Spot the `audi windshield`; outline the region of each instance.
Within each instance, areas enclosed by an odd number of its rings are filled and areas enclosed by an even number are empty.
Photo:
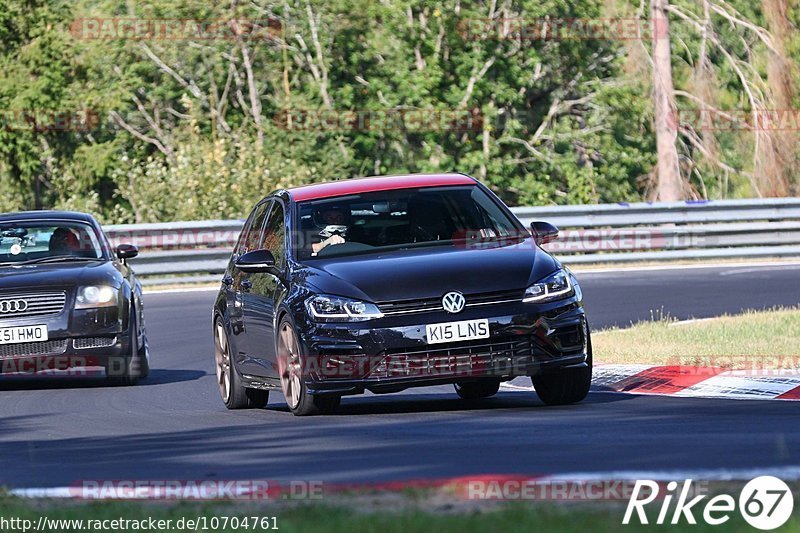
[[[0,265],[10,265],[34,262],[43,262],[59,260],[88,260],[104,258],[103,250],[97,235],[88,224],[72,221],[40,221],[4,224],[0,226]]]

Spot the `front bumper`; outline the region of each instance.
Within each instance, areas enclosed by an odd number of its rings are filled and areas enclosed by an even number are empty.
[[[388,316],[367,322],[344,324],[329,324],[305,323],[298,326],[305,367],[303,374],[310,394],[358,394],[368,390],[375,393],[393,392],[413,387],[463,382],[490,377],[505,380],[587,364],[587,347],[588,329],[582,304],[574,298],[546,304],[509,303],[465,310],[457,315],[440,312],[420,313],[409,316]],[[428,345],[425,335],[427,324],[476,319],[488,318],[490,335],[487,339]]]
[[[36,374],[41,372],[74,370],[80,373],[81,369],[96,367],[112,367],[123,366],[129,356],[130,348],[127,336],[115,335],[117,336],[104,336],[52,338],[47,341],[0,345],[0,375],[19,374]]]
[[[0,374],[33,374],[45,371],[78,369],[90,367],[105,367],[111,365],[123,364],[130,352],[130,348],[127,330],[121,327],[120,315],[117,308],[106,308],[74,310],[67,307],[58,314],[47,316],[0,320],[0,328],[39,325],[47,326],[49,340],[40,342],[28,342],[9,344],[0,344]]]

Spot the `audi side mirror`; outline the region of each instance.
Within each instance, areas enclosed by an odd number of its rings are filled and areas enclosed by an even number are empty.
[[[118,259],[124,260],[133,258],[137,256],[139,252],[138,248],[134,245],[128,244],[119,244],[116,248],[116,255]]]
[[[274,272],[275,268],[275,259],[273,255],[269,250],[261,249],[248,252],[242,255],[236,260],[235,265],[241,271],[249,273],[268,272]]]
[[[537,245],[541,246],[542,245],[553,241],[557,239],[559,235],[559,231],[557,227],[547,222],[541,221],[533,221],[531,224],[531,228],[532,234]]]

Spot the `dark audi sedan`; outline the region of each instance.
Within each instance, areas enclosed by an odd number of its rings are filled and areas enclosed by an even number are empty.
[[[132,385],[149,373],[149,351],[144,326],[141,286],[126,261],[139,253],[133,245],[121,244],[112,252],[108,239],[95,219],[85,213],[48,211],[0,214],[0,374],[36,374],[90,367],[105,367],[107,379],[114,384]]]
[[[547,404],[568,404],[584,399],[590,387],[592,367],[591,343],[580,288],[572,274],[539,246],[559,235],[554,225],[536,221],[528,231],[488,188],[465,174],[362,178],[276,191],[258,203],[247,220],[228,265],[213,311],[216,367],[220,393],[228,409],[266,406],[270,390],[280,390],[294,415],[303,415],[332,411],[344,395],[393,392],[420,386],[452,384],[460,397],[471,400],[495,395],[501,383],[517,376],[530,376],[539,398]]]

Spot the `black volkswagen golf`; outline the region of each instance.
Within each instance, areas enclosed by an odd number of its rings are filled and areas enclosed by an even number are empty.
[[[0,374],[38,374],[87,367],[105,367],[107,379],[114,384],[131,385],[148,375],[150,359],[142,307],[142,289],[127,261],[139,252],[133,245],[121,244],[112,252],[109,242],[97,221],[90,215],[76,212],[33,211],[28,212],[0,214]]]
[[[230,260],[212,314],[218,386],[225,405],[230,409],[266,406],[270,390],[280,390],[294,415],[305,415],[335,410],[343,395],[395,392],[411,387],[452,384],[460,397],[475,400],[497,394],[501,382],[520,376],[530,376],[539,398],[548,405],[580,402],[589,392],[592,368],[591,343],[579,285],[571,273],[539,246],[557,237],[558,229],[544,222],[534,222],[529,232],[490,190],[467,175],[449,174],[362,178],[276,191],[258,203],[248,218]]]

